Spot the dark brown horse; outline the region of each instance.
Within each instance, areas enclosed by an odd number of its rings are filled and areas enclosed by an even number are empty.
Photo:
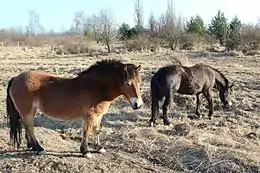
[[[121,95],[125,96],[129,101],[134,110],[139,109],[143,102],[141,97],[140,88],[140,73],[141,65],[137,66],[133,64],[125,64],[116,60],[104,60],[98,62],[79,74],[74,78],[62,78],[48,73],[37,71],[28,71],[11,78],[8,83],[6,103],[10,127],[10,137],[13,145],[19,147],[21,142],[21,127],[24,126],[26,134],[25,135],[27,142],[27,147],[32,149],[37,154],[44,154],[45,150],[40,145],[35,137],[33,125],[33,119],[37,109],[51,117],[63,120],[71,120],[79,117],[83,117],[83,129],[82,140],[80,148],[81,153],[91,158],[91,153],[89,152],[88,141],[89,135],[93,132],[95,136],[95,143],[100,153],[105,151],[99,141],[100,125],[102,117],[108,110],[112,102]]]
[[[172,101],[173,96],[175,92],[182,94],[191,95],[196,95],[196,115],[200,117],[200,107],[201,103],[200,96],[202,94],[206,97],[209,107],[208,117],[211,119],[213,118],[213,102],[211,93],[213,88],[218,89],[220,99],[224,107],[227,107],[233,105],[229,99],[229,91],[232,86],[228,80],[221,72],[214,68],[210,66],[202,64],[198,64],[188,67],[189,66],[176,65],[169,65],[161,68],[155,72],[152,78],[150,83],[152,103],[151,108],[152,113],[150,121],[150,126],[154,126],[157,114],[159,113],[159,102],[165,97],[163,105],[163,119],[164,125],[170,125],[167,115],[168,108]]]

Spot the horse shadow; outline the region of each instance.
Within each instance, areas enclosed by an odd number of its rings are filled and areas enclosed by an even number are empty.
[[[231,52],[227,52],[223,51],[215,52],[199,51],[190,51],[192,52],[188,52],[187,55],[190,58],[200,58],[204,57],[209,58],[225,58],[229,56],[234,56]]]
[[[136,123],[140,121],[141,121],[145,114],[145,112],[140,110],[137,111],[139,112],[136,112],[123,110],[119,112],[121,113],[109,113],[103,116],[102,123],[101,121],[102,125],[103,125],[107,127],[118,128],[120,128],[128,126],[128,123]]]
[[[3,159],[15,158],[20,159],[30,159],[32,157],[41,157],[41,155],[37,155],[31,151],[27,150],[28,149],[23,149],[17,150],[13,149],[15,150],[4,151],[0,151],[0,160]],[[70,157],[78,158],[82,158],[86,157],[84,156],[78,151],[60,151],[48,150],[46,154],[48,156],[53,156],[62,158],[63,157]],[[92,150],[89,151],[93,154],[101,154],[97,152],[99,151]]]
[[[81,119],[79,118],[73,120],[65,121],[67,120],[54,119],[42,114],[38,114],[40,115],[35,116],[34,121],[34,126],[37,127],[42,127],[47,129],[56,130],[67,130],[73,128],[73,129],[77,129],[82,127]]]
[[[122,110],[118,113],[108,113],[103,116],[101,122],[102,126],[110,127],[115,128],[121,128],[125,126],[130,122],[134,123],[138,121],[142,118],[145,113],[141,110],[139,110],[136,112],[124,110]],[[72,120],[67,121],[63,120],[55,119],[49,117],[43,114],[38,114],[34,119],[34,126],[37,127],[42,127],[48,129],[65,131],[71,129],[80,129],[82,126],[82,122],[81,118],[79,118]],[[2,126],[7,126],[3,124]],[[1,128],[1,123],[0,126]]]
[[[104,126],[107,128],[119,129],[124,127],[127,126],[128,122],[135,122],[139,121],[141,115],[140,114],[144,114],[142,112],[139,114],[134,112],[129,111],[129,112],[125,110],[126,111],[122,111],[119,113],[108,113],[102,117],[102,126]],[[37,115],[34,120],[35,124],[35,126],[42,127],[48,129],[56,130],[58,129],[64,132],[65,133],[67,128],[68,129],[75,128],[80,128],[81,126],[80,120],[74,120],[69,122],[65,122],[61,120],[55,120],[47,116],[41,115]],[[27,148],[23,147],[18,150],[12,149],[8,149],[8,151],[0,151],[0,160],[2,159],[15,158],[30,158],[33,156],[37,156],[39,155],[35,155],[32,151],[27,150]],[[48,150],[46,154],[46,155],[60,157],[76,157],[74,158],[85,157],[79,152],[81,151],[60,151]],[[92,146],[90,152],[94,154],[101,154],[97,151],[93,149],[93,143],[89,143],[90,146]],[[77,138],[73,138],[72,140],[80,141],[81,137]]]
[[[8,127],[7,123],[1,122],[0,124],[0,128],[7,128]]]

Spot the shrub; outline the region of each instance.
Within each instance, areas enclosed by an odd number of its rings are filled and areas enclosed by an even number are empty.
[[[61,46],[56,52],[56,54],[57,54],[61,55],[62,53],[67,54],[81,54],[88,53],[90,52],[88,47],[87,45],[79,44],[64,44],[62,48]]]
[[[157,50],[159,46],[158,46],[159,44],[157,39],[155,38],[149,37],[148,35],[144,34],[140,35],[132,39],[130,39],[125,42],[127,50],[130,51],[147,51],[145,50],[155,51]]]
[[[215,37],[209,34],[204,34],[202,38],[202,42],[205,44],[210,45],[212,48],[213,44],[217,43],[217,41]]]
[[[183,34],[181,38],[179,43],[180,45],[180,49],[189,50],[195,49],[194,48],[195,46],[199,44],[201,40],[201,36],[199,34],[193,33],[186,33],[188,34]]]
[[[245,51],[259,50],[260,48],[260,28],[250,27],[244,27],[246,28],[242,28],[241,33],[241,39],[242,43],[241,47],[242,51],[247,52]]]

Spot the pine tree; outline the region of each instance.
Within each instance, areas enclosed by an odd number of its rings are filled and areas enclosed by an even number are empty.
[[[229,27],[227,20],[227,19],[224,14],[224,13],[219,10],[216,16],[214,16],[209,27],[209,32],[212,36],[213,35],[219,40],[220,44],[220,45],[224,45],[225,42],[228,35]]]

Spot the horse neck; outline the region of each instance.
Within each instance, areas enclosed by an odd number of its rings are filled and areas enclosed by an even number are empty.
[[[216,83],[220,88],[227,87],[228,83],[227,79],[224,77],[224,75],[219,72],[215,70],[215,81]]]
[[[82,89],[89,93],[89,92],[95,95],[99,95],[97,96],[102,100],[106,100],[108,101],[113,100],[119,96],[120,96],[118,81],[118,79],[114,77],[106,76],[102,75],[98,75],[94,76],[88,75],[89,76],[80,77],[77,79],[76,79],[79,83],[80,84]]]

